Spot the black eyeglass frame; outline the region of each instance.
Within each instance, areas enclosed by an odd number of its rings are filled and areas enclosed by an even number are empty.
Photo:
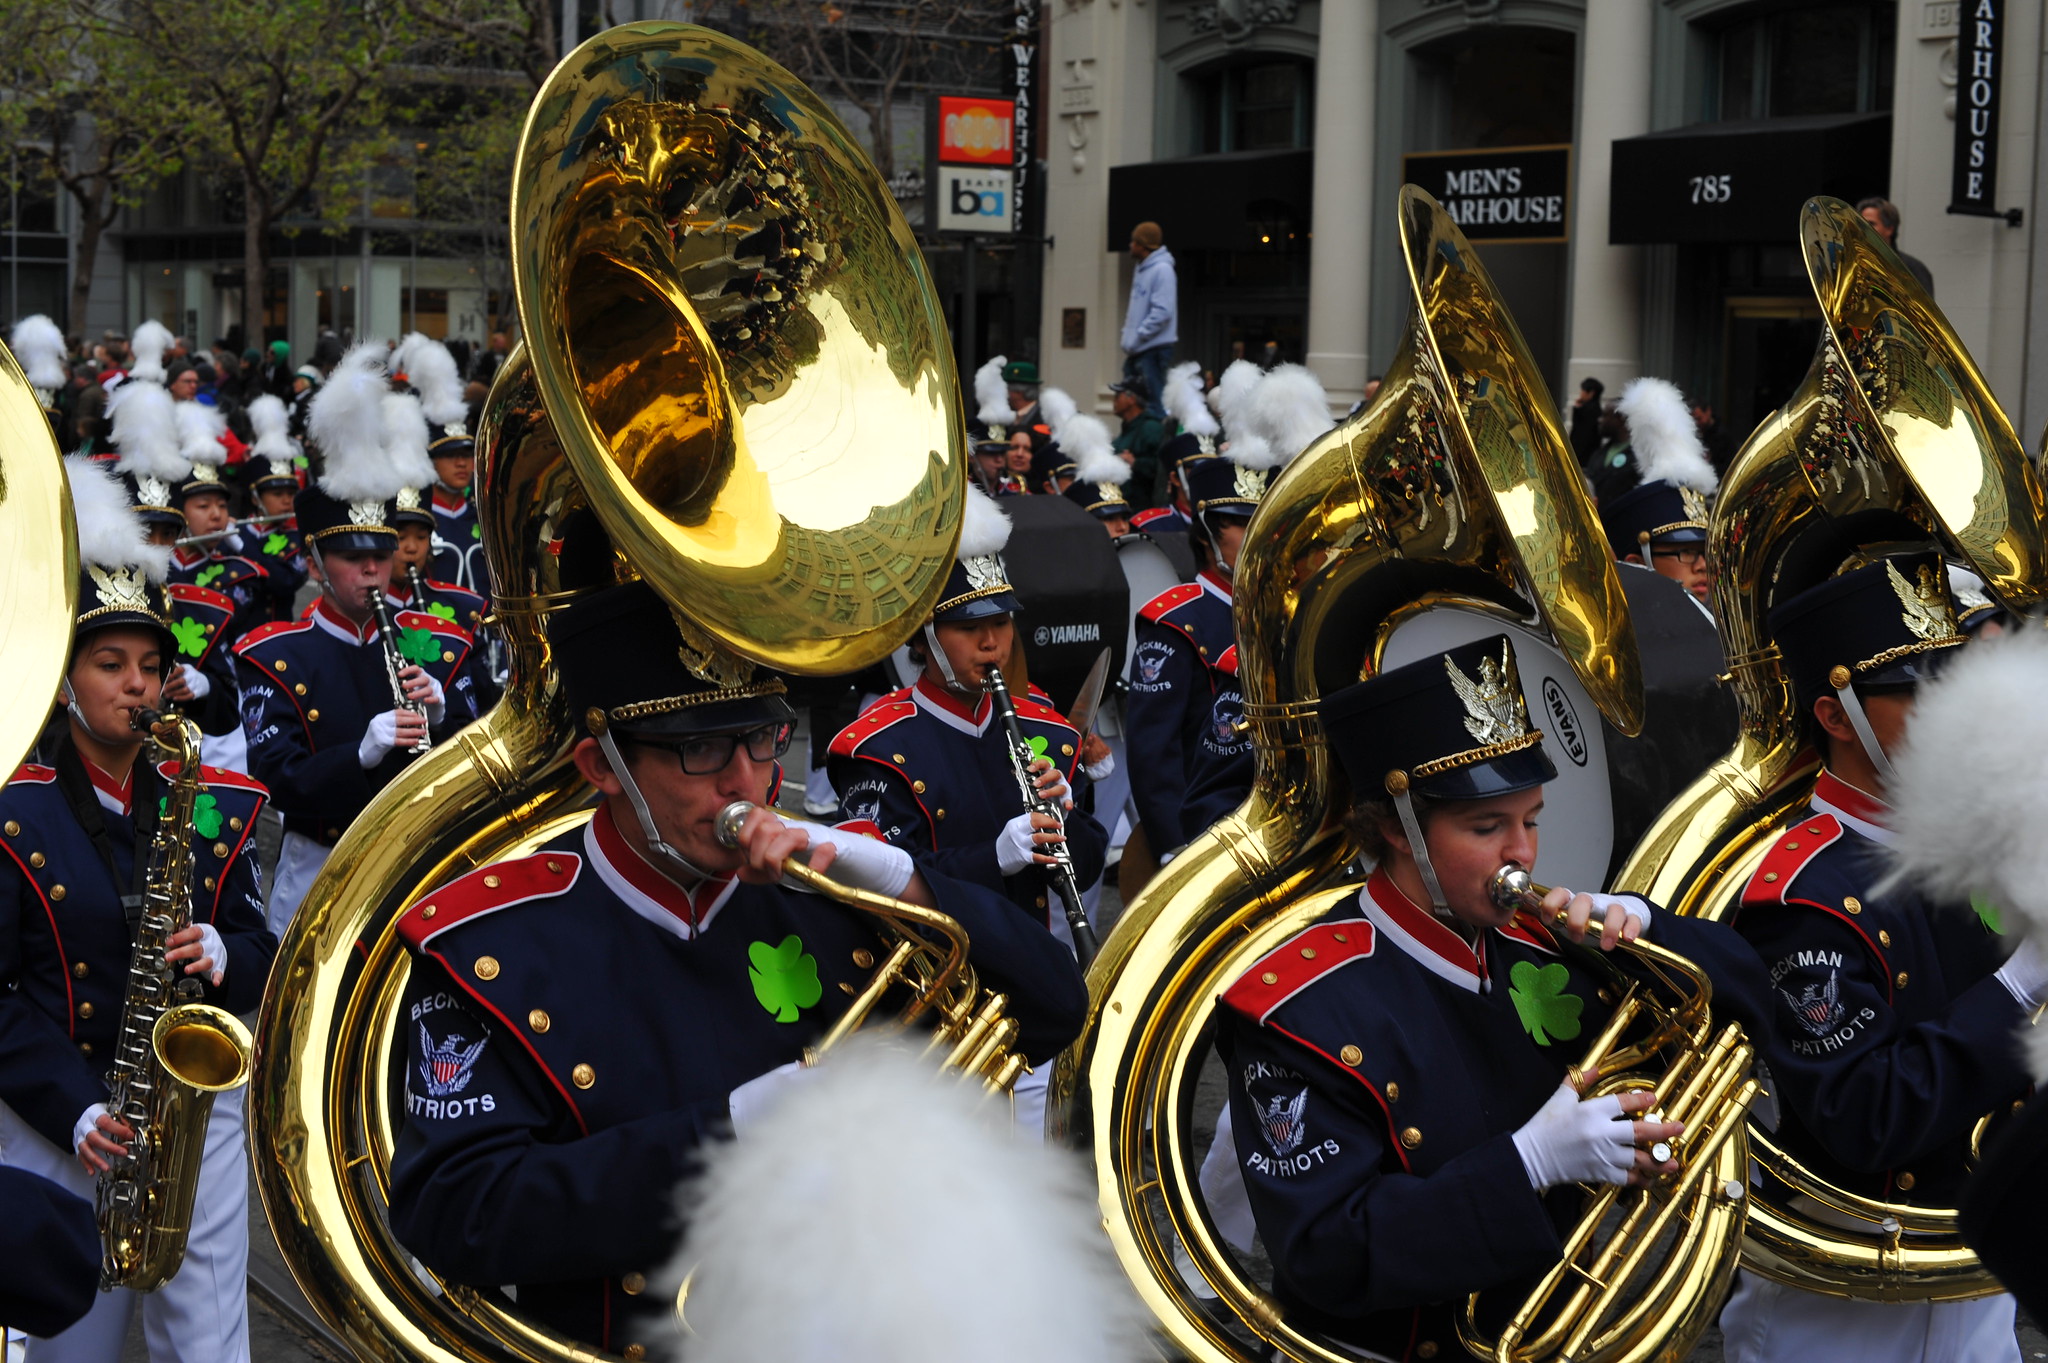
[[[685,775],[713,775],[725,770],[743,740],[753,761],[764,763],[779,759],[787,752],[793,740],[795,724],[788,720],[777,720],[747,730],[689,735],[668,739],[636,735],[627,737],[631,743],[674,753]],[[695,766],[690,754],[689,749],[696,749]]]

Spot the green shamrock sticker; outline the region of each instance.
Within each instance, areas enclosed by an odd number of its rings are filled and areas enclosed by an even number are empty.
[[[206,628],[198,619],[182,618],[171,623],[171,630],[182,656],[200,657],[205,651]]]
[[[1044,736],[1036,736],[1029,739],[1028,745],[1035,759],[1046,757],[1050,741]]]
[[[1972,894],[1971,899],[1972,907],[1987,930],[1996,935],[2003,935],[2001,911],[1984,896],[1980,894]]]
[[[218,836],[223,822],[215,797],[207,793],[200,793],[195,800],[192,828],[203,838],[212,839]],[[168,796],[159,799],[158,815],[160,819],[168,815]]]
[[[272,556],[276,556],[284,554],[289,546],[289,539],[283,532],[272,532],[266,538],[263,545],[263,553]]]
[[[1510,996],[1520,1020],[1537,1044],[1547,1047],[1552,1039],[1571,1040],[1580,1035],[1583,998],[1563,992],[1571,978],[1564,964],[1553,962],[1540,967],[1528,961],[1518,961],[1512,967]]]
[[[480,523],[472,526],[471,535],[474,540],[480,540],[481,536]]]
[[[437,617],[452,622],[458,617],[454,608],[443,603],[436,602],[428,605],[427,612]]]
[[[400,655],[409,661],[423,665],[437,659],[440,651],[439,646],[430,630],[401,627],[398,631],[397,645]]]
[[[196,585],[206,587],[223,575],[226,570],[226,564],[215,563],[201,570],[196,577]]]
[[[757,1000],[779,1022],[797,1022],[801,1010],[819,1003],[823,993],[815,958],[804,952],[799,936],[790,935],[776,947],[759,940],[749,946],[750,978]]]

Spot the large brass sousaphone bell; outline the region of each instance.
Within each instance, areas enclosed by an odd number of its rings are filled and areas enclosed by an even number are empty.
[[[1221,1237],[1196,1184],[1207,1131],[1192,1121],[1216,997],[1259,957],[1357,889],[1352,847],[1338,825],[1350,795],[1313,715],[1319,697],[1397,660],[1406,631],[1423,635],[1461,617],[1473,633],[1513,630],[1525,659],[1543,655],[1623,735],[1641,727],[1643,698],[1635,639],[1613,562],[1534,361],[1472,248],[1434,199],[1412,186],[1402,192],[1399,226],[1414,307],[1407,337],[1371,407],[1302,451],[1275,481],[1250,523],[1235,580],[1238,655],[1258,767],[1247,803],[1190,844],[1127,909],[1090,974],[1091,1014],[1080,1044],[1063,1057],[1052,1086],[1053,1123],[1091,1151],[1101,1211],[1120,1264],[1174,1348],[1204,1363],[1352,1357],[1296,1326]],[[1710,1190],[1688,1213],[1705,1229],[1655,1275],[1656,1309],[1635,1315],[1620,1337],[1592,1314],[1593,1358],[1650,1358],[1683,1351],[1711,1317],[1731,1269],[1742,1217]],[[1174,1261],[1180,1246],[1223,1310],[1203,1306]],[[1746,1158],[1738,1130],[1719,1156],[1733,1174]],[[1604,845],[1590,874],[1605,871]]]
[[[443,1361],[596,1359],[596,1350],[537,1330],[493,1294],[429,1280],[391,1236],[384,1220],[404,1045],[394,1017],[409,967],[393,922],[422,893],[484,863],[527,852],[585,814],[590,794],[566,759],[577,734],[550,658],[546,617],[582,593],[638,573],[671,605],[701,676],[737,677],[757,665],[808,673],[849,672],[889,654],[930,614],[951,561],[962,507],[964,435],[956,377],[935,291],[902,213],[852,136],[811,90],[753,50],[696,26],[647,22],[604,32],[568,55],[536,98],[521,139],[512,210],[514,270],[525,343],[496,379],[481,424],[478,499],[497,622],[509,645],[513,679],[492,713],[406,770],[345,833],[284,938],[259,1020],[251,1125],[260,1189],[285,1256],[315,1309],[361,1358]]]
[[[7,567],[0,593],[0,633],[8,647],[9,666],[0,672],[0,761],[9,775],[29,753],[47,721],[69,659],[80,577],[76,524],[62,461],[41,396],[29,383],[11,351],[0,344],[0,554]]]
[[[1760,426],[1733,460],[1710,523],[1710,552],[1720,571],[1715,603],[1743,725],[1736,747],[1666,809],[1621,872],[1620,883],[1678,911],[1722,918],[1811,788],[1818,760],[1801,735],[1799,710],[1764,626],[1773,604],[1820,581],[1853,556],[1932,542],[1976,571],[2001,603],[2019,613],[2038,607],[2048,571],[2042,481],[1975,364],[1943,315],[1891,250],[1845,202],[1816,197],[1801,212],[1799,241],[1825,324],[1815,359],[1794,397]],[[1883,1300],[1951,1299],[1999,1290],[1959,1237],[1955,1211],[1871,1200],[1825,1183],[1753,1125],[1752,1146],[1766,1174],[1752,1205],[1743,1264],[1778,1281],[1833,1294]]]

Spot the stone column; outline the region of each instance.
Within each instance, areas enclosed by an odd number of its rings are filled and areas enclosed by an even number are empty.
[[[1360,399],[1368,373],[1368,295],[1372,237],[1373,133],[1379,17],[1379,0],[1344,0],[1321,8],[1315,108],[1307,364],[1321,380],[1339,416]]]
[[[1587,0],[1579,89],[1570,275],[1570,317],[1563,402],[1575,399],[1579,382],[1589,376],[1603,380],[1610,395],[1640,373],[1642,362],[1641,247],[1608,245],[1612,141],[1650,131],[1654,7],[1637,0]]]

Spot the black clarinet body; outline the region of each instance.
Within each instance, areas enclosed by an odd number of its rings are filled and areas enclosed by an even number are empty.
[[[1008,757],[1027,811],[1052,817],[1062,840],[1043,852],[1053,858],[1053,865],[1044,868],[1061,902],[1080,965],[1085,971],[1099,951],[1099,942],[1086,916],[1070,850],[1065,840],[1065,815],[1058,802],[1041,795],[1029,770],[1035,756],[1022,730],[1009,689],[998,667],[987,668],[985,687],[1004,727]]]

